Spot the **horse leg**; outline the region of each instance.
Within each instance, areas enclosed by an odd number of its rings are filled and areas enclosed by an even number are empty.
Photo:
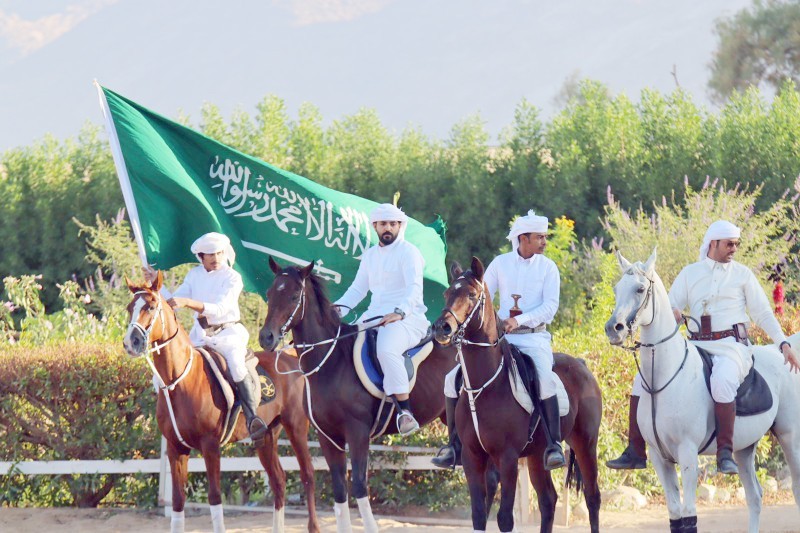
[[[485,476],[486,490],[486,498],[485,503],[487,516],[489,513],[496,494],[500,479],[499,473],[497,468],[491,461],[487,467]]]
[[[501,492],[500,503],[497,516],[497,521],[499,529],[501,533],[512,532],[514,528],[514,521],[513,510],[519,469],[518,454],[516,450],[512,449],[507,449],[499,459],[498,469],[500,474]]]
[[[301,480],[304,488],[309,517],[307,530],[311,533],[320,533],[315,501],[315,488],[314,467],[308,445],[308,429],[309,423],[303,412],[298,410],[300,417],[293,416],[285,417],[283,425],[291,444],[298,462]]]
[[[776,429],[775,434],[782,448],[791,472],[792,480],[792,490],[797,507],[800,508],[800,430],[792,428],[791,430],[779,431]],[[792,413],[792,418],[797,417],[796,413]]]
[[[264,444],[256,448],[258,457],[268,476],[269,480],[269,484],[274,496],[273,511],[273,532],[279,533],[284,531],[284,516],[286,477],[285,473],[280,463],[276,437],[280,430],[279,426],[268,432],[264,439]]]
[[[369,456],[369,439],[367,434],[348,436],[348,442],[351,443],[350,453],[352,466],[351,479],[353,496],[355,497],[363,523],[365,533],[378,533],[378,526],[372,512],[368,496],[367,477],[367,471]]]
[[[470,494],[473,528],[474,532],[485,532],[488,512],[487,503],[487,490],[486,481],[488,457],[482,449],[478,452],[469,450],[465,444],[462,450],[462,463]]]
[[[591,533],[599,533],[599,512],[601,504],[601,494],[598,483],[597,442],[596,436],[588,442],[584,439],[573,438],[570,442],[571,453],[574,454],[580,473],[584,497],[589,515]]]
[[[332,483],[332,487],[334,495],[334,512],[336,519],[337,533],[351,533],[352,529],[348,504],[348,496],[346,483],[347,467],[346,456],[345,452],[338,449],[325,437],[321,436],[319,440],[321,449],[325,458],[331,474]]]
[[[212,522],[213,533],[224,533],[225,529],[222,503],[221,488],[220,461],[221,453],[218,441],[215,438],[212,443],[208,445],[201,445],[201,451],[206,467],[208,486],[208,500]]]
[[[696,443],[686,442],[678,449],[678,460],[681,470],[681,478],[683,494],[683,504],[681,510],[682,532],[693,533],[697,533],[697,522],[696,495],[698,475],[698,464],[697,447]],[[669,468],[674,473],[674,468]]]
[[[171,533],[183,533],[185,528],[185,518],[184,514],[185,498],[185,487],[188,476],[188,455],[179,451],[170,443],[167,450],[171,473],[172,495]]]
[[[749,530],[751,533],[759,531],[759,527],[760,515],[762,507],[762,499],[763,491],[756,477],[755,462],[755,457],[756,443],[746,448],[734,452],[735,459],[739,468],[739,477],[745,491],[746,499],[749,512]]]
[[[678,532],[682,530],[681,500],[680,489],[677,475],[674,465],[666,460],[659,454],[657,450],[651,449],[651,460],[664,490],[670,522],[670,532]]]
[[[530,480],[536,492],[541,516],[540,533],[551,533],[553,528],[556,504],[558,499],[558,495],[553,483],[550,472],[544,469],[541,453],[536,452],[528,458],[528,469]]]

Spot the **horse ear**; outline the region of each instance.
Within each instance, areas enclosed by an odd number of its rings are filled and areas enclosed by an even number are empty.
[[[155,292],[159,292],[163,285],[163,273],[160,269],[157,272],[156,278],[151,285],[151,290]]]
[[[653,250],[650,256],[647,261],[644,265],[644,270],[649,274],[654,270],[657,257],[657,245]]]
[[[312,261],[305,267],[300,270],[300,272],[302,279],[304,279],[308,278],[312,271],[316,263],[315,261]]]
[[[623,256],[619,250],[616,253],[620,268],[623,272],[625,272],[632,266],[630,262]]]
[[[132,293],[134,293],[138,291],[139,287],[137,286],[125,275],[124,278],[127,286]]]
[[[273,256],[269,256],[269,265],[274,274],[279,274],[281,270],[281,268],[277,263],[272,257]]]
[[[481,282],[485,271],[484,266],[480,260],[475,256],[473,256],[471,266],[471,270],[474,276]]]
[[[457,279],[463,272],[463,270],[461,266],[457,261],[453,261],[452,265],[451,263],[450,273],[453,280]]]

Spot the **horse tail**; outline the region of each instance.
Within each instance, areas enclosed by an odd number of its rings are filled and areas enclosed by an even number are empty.
[[[583,489],[583,477],[576,459],[575,451],[570,447],[569,459],[567,469],[567,474],[565,484],[566,487],[570,488],[574,487],[576,492],[581,492]]]

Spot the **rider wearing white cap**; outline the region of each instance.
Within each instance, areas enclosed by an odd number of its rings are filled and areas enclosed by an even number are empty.
[[[553,261],[543,255],[547,240],[548,218],[536,215],[531,209],[527,215],[516,218],[507,237],[512,246],[512,252],[500,255],[491,262],[484,275],[484,281],[492,298],[499,291],[499,316],[506,334],[505,339],[531,358],[536,368],[541,412],[548,444],[544,454],[544,466],[548,470],[565,466],[565,460],[561,446],[560,419],[553,368],[554,360],[551,345],[551,336],[545,327],[552,321],[559,307],[560,277],[557,267]],[[460,443],[455,431],[454,414],[458,396],[455,386],[457,367],[445,377],[446,411],[451,444],[442,448],[432,463],[445,468],[453,467],[458,463]],[[518,306],[522,313],[512,318],[510,311],[515,303],[513,296],[519,296]]]
[[[773,313],[772,308],[763,289],[750,269],[732,259],[740,244],[740,228],[727,221],[719,220],[709,226],[699,251],[699,261],[684,268],[673,282],[669,295],[676,321],[682,322],[685,308],[701,327],[690,326],[692,342],[712,354],[711,395],[715,402],[715,415],[717,426],[717,468],[720,473],[738,474],[738,468],[732,456],[732,442],[736,412],[735,401],[738,388],[750,370],[753,362],[751,344],[746,334],[751,320],[766,332],[777,346],[792,369],[798,369],[796,356]],[[645,468],[645,444],[636,422],[639,397],[644,391],[640,377],[637,373],[631,398],[629,418],[629,445],[620,458],[606,464],[612,468]]]
[[[370,220],[379,238],[378,245],[371,247],[363,254],[355,279],[347,291],[334,305],[338,305],[342,316],[355,307],[371,292],[370,306],[359,320],[383,315],[377,339],[377,356],[384,373],[383,387],[386,395],[395,397],[400,407],[397,419],[398,431],[403,435],[407,435],[420,428],[411,411],[409,400],[410,386],[403,359],[403,353],[417,344],[424,336],[429,326],[425,313],[427,309],[423,302],[423,278],[424,260],[419,250],[404,239],[408,218],[402,210],[391,204],[381,204],[371,212]]]
[[[257,393],[260,389],[248,373],[245,363],[249,333],[240,320],[238,300],[243,288],[242,276],[232,268],[235,261],[235,253],[227,236],[213,232],[200,236],[191,246],[191,251],[202,264],[189,271],[184,281],[167,301],[174,308],[187,307],[195,312],[193,326],[190,333],[190,340],[194,346],[208,346],[225,356],[229,372],[235,383],[246,419],[249,432],[253,440],[263,437],[267,430],[266,423],[256,415],[260,399]]]

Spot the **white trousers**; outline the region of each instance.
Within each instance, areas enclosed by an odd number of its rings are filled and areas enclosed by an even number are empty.
[[[740,343],[735,345],[722,341],[702,341],[701,347],[710,351],[716,349],[722,348],[721,355],[712,354],[713,367],[710,379],[711,395],[715,402],[724,403],[729,403],[735,400],[738,389],[751,365],[747,365],[747,359],[743,360],[739,353],[750,355],[750,349]],[[632,396],[642,396],[645,392],[640,374],[637,374],[634,381]]]
[[[384,374],[383,387],[386,395],[406,394],[410,393],[410,385],[404,362],[403,353],[417,344],[425,336],[425,331],[412,326],[404,320],[401,320],[378,328],[377,341],[377,356]]]
[[[554,358],[550,343],[551,337],[549,332],[536,333],[506,336],[506,338],[532,360],[536,369],[539,384],[540,398],[546,399],[556,395],[556,387],[555,374],[553,370]],[[458,365],[445,376],[444,393],[446,397],[457,398],[458,392],[455,387],[455,377],[460,365]],[[480,386],[473,383],[472,386]]]
[[[199,345],[206,345],[221,353],[225,358],[228,365],[230,374],[235,382],[239,382],[243,380],[247,374],[245,360],[249,338],[249,334],[244,325],[238,323],[222,330],[214,336],[205,336]]]

